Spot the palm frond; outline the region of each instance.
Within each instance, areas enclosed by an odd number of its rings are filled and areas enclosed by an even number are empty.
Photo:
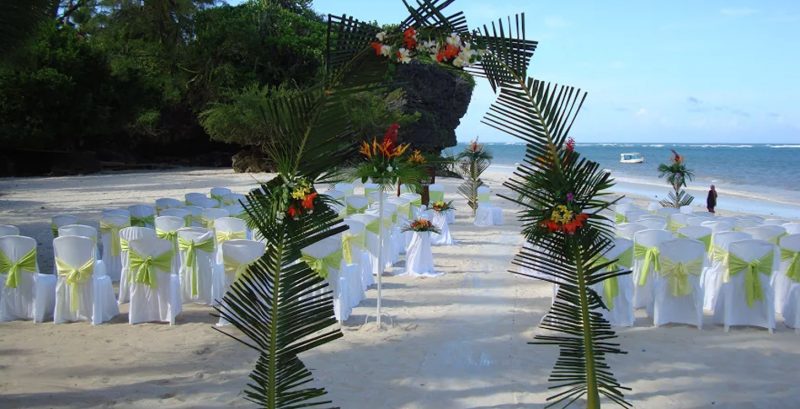
[[[411,27],[419,28],[422,27],[431,27],[438,28],[449,33],[468,33],[468,28],[466,18],[463,12],[459,12],[449,15],[444,15],[444,10],[455,1],[453,0],[416,0],[416,7],[411,6],[406,0],[402,0],[410,14],[400,25],[401,31]]]
[[[475,76],[487,78],[494,91],[503,85],[513,83],[519,78],[524,78],[532,57],[538,45],[537,41],[527,40],[525,36],[525,14],[514,15],[513,26],[510,16],[507,20],[507,24],[503,24],[503,20],[491,24],[491,29],[484,24],[483,30],[477,30],[472,34],[476,43],[488,52],[488,58],[484,58],[477,64],[466,69]]]

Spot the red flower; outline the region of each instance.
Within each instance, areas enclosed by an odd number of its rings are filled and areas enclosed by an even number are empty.
[[[439,51],[436,56],[437,63],[438,62],[442,62],[445,58],[445,56],[444,51]]]
[[[383,144],[389,148],[393,145],[397,143],[399,124],[393,122],[385,132]]]
[[[417,40],[414,38],[416,35],[416,30],[412,27],[410,27],[404,31],[404,44],[408,50],[415,48],[417,44]]]
[[[293,206],[295,205],[290,205],[287,211],[287,213],[290,217],[295,218],[300,215],[300,210],[299,210]]]
[[[566,144],[566,150],[570,153],[572,153],[573,152],[575,147],[575,143],[574,139],[570,137],[567,141]]]
[[[302,207],[305,209],[313,209],[314,207],[314,200],[317,196],[318,195],[315,191],[314,193],[309,194],[303,199],[302,203]]]
[[[377,56],[381,56],[381,54],[382,44],[378,42],[373,42],[369,45],[375,50],[375,52]]]
[[[460,50],[457,46],[449,44],[450,45],[447,45],[444,51],[444,57],[449,60],[454,58],[459,54]]]

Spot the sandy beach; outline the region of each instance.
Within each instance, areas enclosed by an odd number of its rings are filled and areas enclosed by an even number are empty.
[[[342,327],[344,337],[301,356],[335,405],[344,408],[416,408],[421,409],[542,407],[549,394],[547,378],[557,355],[557,348],[527,345],[551,302],[551,285],[509,273],[510,262],[522,243],[512,204],[495,197],[493,201],[503,207],[506,225],[493,228],[476,228],[465,201],[455,193],[459,180],[442,178],[448,200],[453,199],[458,212],[451,231],[458,245],[434,248],[434,262],[444,276],[430,279],[384,276],[384,306],[391,317],[389,329],[378,333],[372,325],[363,326],[365,316],[374,311],[376,290],[372,288]],[[157,324],[127,325],[127,304],[112,322],[97,326],[84,323],[56,325],[20,321],[0,323],[0,408],[190,408],[253,407],[241,395],[256,354],[214,330],[210,307],[186,304],[176,326]],[[753,328],[734,328],[727,334],[706,315],[704,330],[683,326],[654,327],[643,311],[638,311],[634,328],[618,329],[619,341],[629,354],[610,358],[611,366],[620,382],[633,390],[625,395],[636,408],[791,408],[797,406],[797,369],[800,365],[800,336],[784,326],[779,316],[775,333]],[[186,193],[223,185],[243,194],[268,175],[236,174],[229,170],[185,169],[154,172],[103,174],[73,177],[0,179],[0,223],[12,223],[39,242],[40,270],[52,269],[52,249],[49,225],[51,216],[68,212],[95,226],[101,210],[151,202],[160,197],[181,197]],[[496,193],[502,193],[503,172],[488,172],[484,179]]]

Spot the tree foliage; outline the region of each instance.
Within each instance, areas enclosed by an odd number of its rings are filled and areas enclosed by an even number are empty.
[[[672,186],[673,191],[669,193],[668,198],[659,202],[664,207],[671,207],[678,208],[690,205],[694,198],[681,188],[687,186],[687,180],[691,181],[694,176],[693,171],[687,168],[685,162],[685,158],[672,149],[673,154],[668,164],[663,163],[658,166],[659,177],[666,177],[667,182]]]
[[[465,149],[456,156],[458,166],[457,168],[464,181],[458,188],[458,192],[466,199],[468,204],[473,211],[473,216],[478,208],[478,188],[484,185],[483,181],[480,179],[480,175],[487,170],[491,163],[492,157],[491,153],[482,145],[475,140],[468,145]]]

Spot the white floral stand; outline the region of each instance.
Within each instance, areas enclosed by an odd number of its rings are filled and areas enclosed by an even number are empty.
[[[438,233],[431,233],[431,243],[434,245],[453,245],[454,241],[449,231],[447,216],[447,212],[440,212],[433,210],[432,224],[441,231]]]
[[[414,232],[411,241],[406,251],[406,267],[405,274],[415,277],[435,277],[443,274],[437,273],[434,268],[433,259],[431,248],[431,232]]]

